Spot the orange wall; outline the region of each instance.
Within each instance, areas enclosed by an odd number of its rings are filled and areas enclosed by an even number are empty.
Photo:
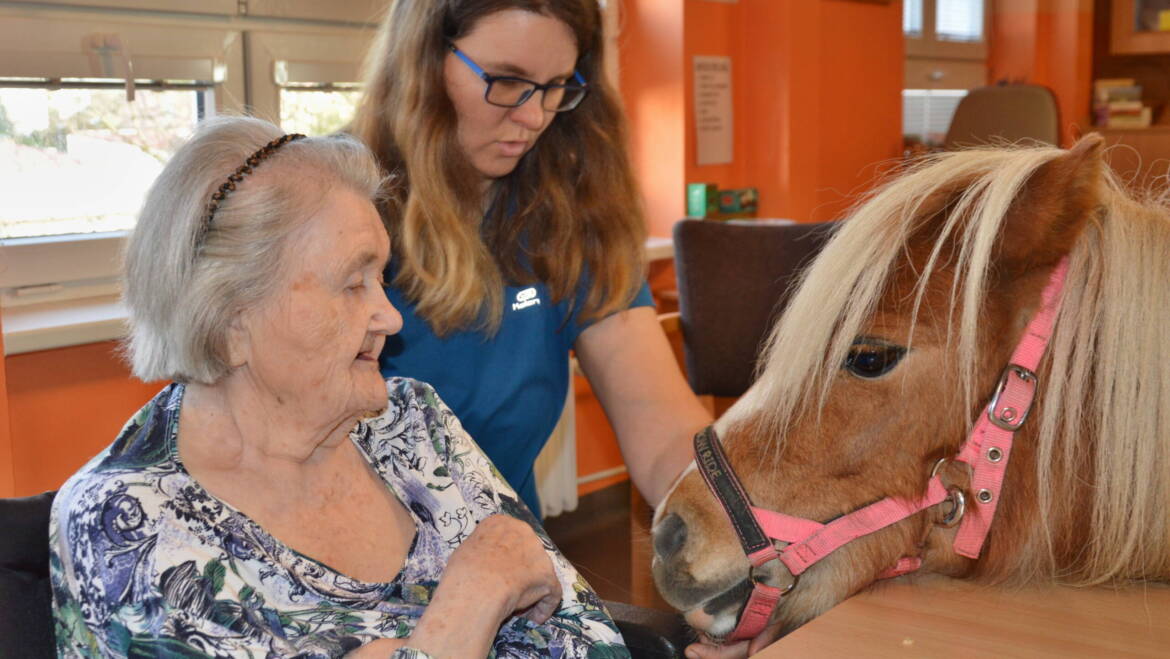
[[[9,405],[7,391],[7,380],[4,360],[0,359],[0,497],[10,497],[15,495],[14,468],[13,470],[11,435],[9,427]],[[2,326],[0,326],[0,355],[3,355],[3,341]]]
[[[991,29],[991,49],[989,55],[989,74],[992,81],[1006,80],[1044,85],[1052,89],[1057,98],[1062,126],[1062,136],[1066,145],[1091,127],[1089,115],[1091,98],[1093,26],[1093,6],[1091,0],[995,0]]]
[[[619,37],[620,88],[631,129],[631,158],[638,174],[651,235],[669,236],[673,223],[683,216],[685,181],[681,164],[685,159],[685,143],[682,139],[685,109],[681,101],[684,85],[682,36],[683,32],[683,12],[680,0],[621,0],[622,31]]]
[[[160,384],[146,384],[133,380],[115,353],[116,343],[104,342],[86,345],[10,356],[6,358],[7,387],[12,443],[12,461],[15,495],[22,496],[60,487],[66,478],[114,440],[117,433],[134,412],[161,388]]]
[[[904,71],[904,45],[900,2],[888,6],[850,1],[821,2],[820,29],[822,45],[819,54],[820,100],[817,117],[820,164],[816,208],[811,219],[818,221],[836,219],[867,190],[902,151],[902,94]]]
[[[760,189],[760,216],[812,221],[832,220],[872,183],[877,164],[897,156],[901,149],[901,98],[903,59],[900,6],[838,0],[741,0],[733,5],[702,0],[685,0],[684,69],[686,86],[677,101],[684,108],[685,180],[715,183],[724,188],[753,186]],[[696,55],[719,55],[732,57],[733,92],[734,160],[727,164],[699,166],[695,164],[695,120],[690,106],[693,93],[692,57]],[[659,157],[657,166],[672,170],[676,164]]]

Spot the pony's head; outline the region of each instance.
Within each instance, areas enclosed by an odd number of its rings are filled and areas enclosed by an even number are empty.
[[[1068,273],[1051,342],[1040,366],[1036,406],[1016,438],[990,536],[977,560],[958,556],[950,545],[957,530],[937,524],[953,507],[940,503],[838,548],[806,571],[773,613],[773,632],[799,625],[867,585],[903,557],[921,558],[923,571],[994,581],[1058,580],[1081,583],[1170,576],[1170,429],[1170,361],[1164,357],[1164,333],[1170,325],[1170,220],[1161,203],[1135,201],[1116,184],[1101,159],[1101,140],[1090,136],[1068,151],[1048,148],[970,150],[936,155],[880,188],[846,220],[811,267],[769,338],[756,383],[714,426],[754,506],[825,523],[884,498],[919,498],[938,459],[955,455],[1000,379],[1055,267],[1067,257]],[[793,575],[775,560],[753,573],[724,510],[692,466],[655,512],[653,573],[662,595],[702,631],[717,637],[731,632],[755,579],[782,589],[792,585]],[[972,501],[969,472],[952,463],[939,474]]]

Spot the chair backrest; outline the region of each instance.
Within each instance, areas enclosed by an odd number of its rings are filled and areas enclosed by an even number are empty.
[[[51,591],[49,575],[49,517],[54,491],[31,497],[0,499],[0,657],[7,659],[42,659],[56,656],[51,605]]]
[[[952,149],[1000,141],[1015,142],[1019,140],[1031,140],[1057,146],[1060,140],[1059,115],[1054,94],[1047,87],[1025,84],[1007,84],[974,88],[961,100],[956,109],[944,141],[945,148]]]
[[[705,220],[682,220],[674,226],[675,265],[679,286],[679,309],[688,381],[696,394],[732,397],[741,395],[751,385],[758,353],[762,343],[784,304],[796,275],[823,246],[836,223],[811,224],[754,222],[721,222]]]

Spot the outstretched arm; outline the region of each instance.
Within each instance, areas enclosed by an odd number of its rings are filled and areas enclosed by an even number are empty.
[[[652,307],[637,307],[611,315],[584,330],[578,338],[575,347],[579,361],[616,432],[620,447],[634,483],[648,502],[655,507],[665,495],[676,477],[692,459],[691,440],[694,434],[713,421],[686,383]]]

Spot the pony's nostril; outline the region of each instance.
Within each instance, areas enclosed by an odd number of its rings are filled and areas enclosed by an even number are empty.
[[[681,517],[672,513],[663,519],[655,528],[653,541],[656,554],[663,559],[669,558],[678,552],[685,543],[687,536],[687,528]]]

